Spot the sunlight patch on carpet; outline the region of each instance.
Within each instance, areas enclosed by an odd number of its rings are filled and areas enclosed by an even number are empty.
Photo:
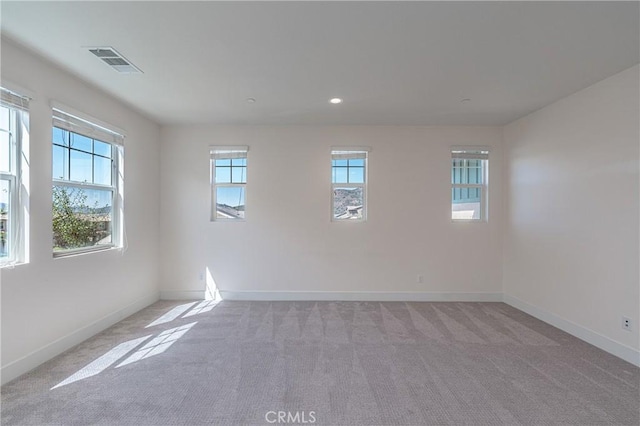
[[[185,304],[179,305],[175,307],[145,327],[146,328],[170,322],[174,320],[194,306],[198,302],[192,302]]]
[[[152,336],[151,335],[127,341],[118,345],[105,354],[100,357],[69,377],[55,386],[50,389],[52,390],[64,386],[83,379],[97,375],[109,367],[133,349]]]
[[[118,365],[115,367],[117,368],[163,353],[198,322],[194,322],[189,324],[164,331]]]

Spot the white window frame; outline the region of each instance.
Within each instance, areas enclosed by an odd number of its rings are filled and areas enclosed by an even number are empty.
[[[482,184],[459,184],[451,183],[451,195],[450,204],[453,205],[453,189],[480,189],[480,205],[479,218],[463,219],[452,218],[452,214],[451,205],[449,212],[451,221],[456,223],[465,222],[479,223],[488,221],[488,195],[489,175],[488,171],[489,167],[489,157],[490,151],[488,147],[466,146],[456,146],[451,148],[450,170],[449,168],[450,175],[453,167],[453,160],[458,159],[481,160],[482,170],[481,169],[482,180]]]
[[[9,208],[7,212],[7,219],[9,223],[5,230],[6,242],[8,250],[8,256],[0,260],[0,267],[8,267],[21,263],[27,262],[27,255],[26,228],[24,208],[28,201],[24,197],[27,192],[23,190],[23,183],[22,173],[26,171],[23,166],[23,147],[24,139],[28,137],[28,117],[30,97],[21,94],[0,86],[0,104],[9,110],[10,129],[6,129],[9,133],[9,171],[0,172],[0,179],[9,182]]]
[[[369,163],[368,165],[370,147],[332,147],[331,152],[331,211],[331,222],[366,222],[368,214],[368,175]],[[335,217],[335,193],[336,189],[345,187],[362,188],[363,199],[362,208],[362,213],[360,218],[339,218]],[[364,164],[363,183],[333,183],[333,160],[337,159],[364,159]],[[348,179],[348,171],[347,176]]]
[[[248,156],[249,146],[210,146],[210,184],[211,198],[210,221],[215,222],[244,222],[247,218],[247,192],[248,170]],[[230,187],[243,188],[244,192],[244,202],[245,208],[243,217],[237,217],[221,218],[217,217],[217,188]],[[245,159],[245,182],[216,183],[215,179],[216,173],[216,160],[226,160],[228,159]],[[229,172],[232,174],[232,170]]]
[[[92,246],[53,251],[53,257],[58,258],[80,254],[96,252],[123,247],[124,218],[123,209],[123,174],[124,152],[124,132],[114,126],[106,125],[102,122],[72,109],[54,104],[53,109],[53,123],[52,128],[59,128],[69,132],[81,135],[111,145],[111,175],[112,183],[108,185],[73,181],[69,179],[52,178],[52,187],[58,186],[76,189],[99,190],[103,191],[108,190],[112,192],[111,225],[111,243]],[[50,145],[53,150],[53,140]]]

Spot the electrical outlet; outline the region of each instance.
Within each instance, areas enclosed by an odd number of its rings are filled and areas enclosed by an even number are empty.
[[[632,323],[630,318],[626,317],[623,316],[622,319],[621,325],[624,330],[631,331],[632,329]]]
[[[199,274],[199,281],[204,281],[204,274],[205,273],[201,272]]]
[[[422,283],[424,282],[424,278],[423,275],[417,275],[416,280],[417,283]]]

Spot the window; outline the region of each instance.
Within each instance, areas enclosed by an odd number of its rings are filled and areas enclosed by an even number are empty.
[[[333,220],[362,220],[366,219],[366,193],[367,159],[368,150],[360,149],[356,150],[342,149],[337,149],[332,151],[332,216]]]
[[[454,149],[452,152],[452,166],[451,170],[452,194],[452,199],[451,218],[455,220],[478,221],[486,220],[487,214],[488,157],[489,153],[487,150],[472,150]]]
[[[230,147],[213,147],[211,150],[211,175],[212,205],[211,220],[216,221],[220,220],[241,221],[245,219],[245,205],[247,174],[247,157],[248,147],[244,146],[232,146]]]
[[[0,88],[0,229],[0,265],[8,265],[26,261],[25,246],[25,222],[24,209],[28,192],[24,190],[22,174],[28,171],[23,165],[25,160],[23,156],[23,143],[28,140],[28,111],[29,99],[4,88]]]
[[[54,108],[52,140],[53,206],[53,256],[59,256],[110,248],[120,245],[122,195],[121,191],[123,144],[124,137],[120,134],[93,123]]]

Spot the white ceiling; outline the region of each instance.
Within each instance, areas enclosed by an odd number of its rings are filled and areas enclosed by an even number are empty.
[[[17,2],[1,1],[1,34],[44,56],[131,105],[162,124],[191,123],[246,124],[502,125],[640,62],[639,2],[590,2],[584,3],[524,2],[277,2]],[[145,72],[139,75],[118,74],[87,51],[83,46],[112,46]],[[328,99],[335,96],[344,98],[343,105],[329,105]],[[250,96],[258,101],[252,104],[245,102]]]

